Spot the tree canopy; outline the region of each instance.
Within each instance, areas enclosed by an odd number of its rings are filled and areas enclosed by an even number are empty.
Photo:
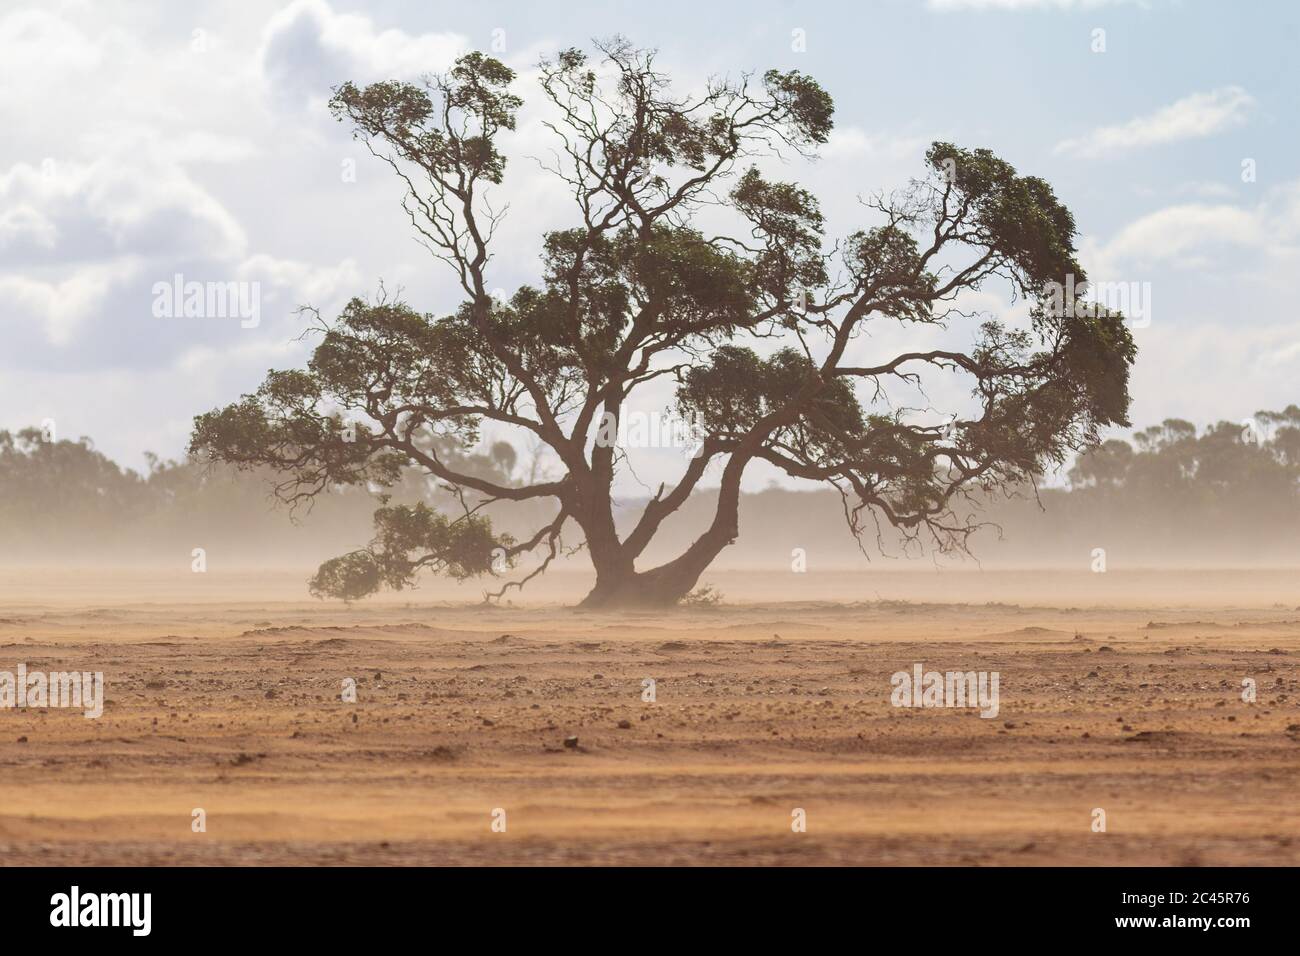
[[[464,299],[440,314],[385,297],[353,299],[335,320],[318,322],[320,341],[305,370],[273,371],[256,393],[196,419],[191,451],[240,466],[275,468],[288,500],[307,500],[335,485],[388,485],[413,466],[454,490],[462,508],[449,516],[424,508],[380,508],[371,545],[324,564],[313,585],[318,593],[355,598],[383,586],[404,587],[425,568],[465,577],[507,571],[526,554],[540,554],[536,575],[565,547],[561,535],[575,525],[597,575],[588,606],[679,601],[738,532],[738,500],[744,471],[756,461],[839,489],[853,534],[880,520],[943,549],[962,548],[977,524],[955,506],[973,494],[1022,483],[1098,439],[1105,425],[1127,425],[1128,377],[1136,349],[1122,316],[1098,306],[1055,308],[1050,288],[1087,281],[1075,255],[1075,219],[1043,179],[1023,175],[989,151],[935,142],[916,181],[864,203],[873,225],[830,238],[817,199],[799,184],[771,179],[759,167],[775,154],[814,155],[832,131],[833,101],[814,79],[795,70],[712,80],[696,94],[675,93],[650,52],[617,38],[542,61],[538,81],[557,158],[549,170],[574,201],[573,223],[540,237],[541,280],[497,302],[491,295],[492,248],[504,216],[488,195],[509,174],[505,148],[522,104],[511,69],[476,52],[425,82],[338,86],[330,107],[405,186],[404,209],[426,248],[454,272]],[[615,529],[613,487],[624,456],[600,427],[623,416],[633,391],[661,377],[675,382],[677,409],[696,431],[697,449],[673,485],[660,485],[630,532]],[[564,474],[549,480],[491,479],[461,471],[438,448],[447,441],[468,449],[482,440],[485,423],[524,435],[553,451]],[[870,325],[972,325],[967,349],[903,351],[861,366],[848,358]],[[712,470],[720,484],[714,514],[688,549],[655,568],[637,566],[648,542]],[[976,411],[965,416],[929,414],[889,402],[890,383],[919,383],[926,368],[965,377]],[[1031,320],[1020,328],[989,318],[973,323],[955,304],[960,295],[992,281],[1029,302]],[[489,501],[551,500],[554,517],[524,540],[500,536],[479,512]]]

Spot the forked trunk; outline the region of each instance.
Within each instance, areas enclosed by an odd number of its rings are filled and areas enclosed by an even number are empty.
[[[707,532],[679,557],[660,566],[641,572],[628,569],[625,565],[614,568],[597,564],[597,584],[579,606],[585,608],[663,608],[675,605],[692,592],[702,574],[724,547],[734,541],[735,531],[724,524]]]
[[[578,606],[585,609],[664,608],[674,606],[694,589],[703,571],[667,565],[646,572],[623,574],[598,574],[596,585]]]
[[[614,535],[612,518],[601,525],[583,525],[588,535],[589,550],[597,575],[596,585],[579,606],[588,609],[645,608],[666,608],[677,604],[695,588],[700,577],[723,549],[734,542],[738,533],[739,481],[745,458],[733,454],[725,472],[713,524],[676,559],[639,573],[633,568],[633,560],[645,543],[629,553],[625,544]]]

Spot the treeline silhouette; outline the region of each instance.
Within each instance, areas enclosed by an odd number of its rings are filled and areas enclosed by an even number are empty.
[[[49,441],[40,429],[28,428],[16,432],[0,431],[0,565],[116,562],[142,564],[188,564],[191,549],[202,546],[214,559],[234,564],[311,564],[367,543],[373,513],[380,503],[374,489],[342,487],[294,508],[273,494],[278,476],[267,470],[238,471],[230,467],[188,459],[175,462],[146,452],[146,471],[123,468],[95,448],[91,439]],[[473,474],[505,481],[516,463],[514,448],[500,442],[483,454],[462,455],[452,446],[439,446],[439,454]],[[444,507],[456,506],[451,494],[411,473],[395,486],[382,490],[396,502],[426,501]]]
[[[1293,404],[1279,412],[1262,411],[1242,422],[1221,421],[1200,431],[1191,422],[1173,418],[1134,434],[1131,441],[1111,440],[1080,456],[1068,473],[1069,488],[1043,492],[1044,522],[1021,509],[1002,508],[1007,550],[1013,553],[1035,537],[1048,552],[1077,554],[1082,547],[1108,547],[1108,553],[1136,564],[1208,565],[1245,564],[1300,564],[1300,407]]]
[[[1243,422],[1220,422],[1202,430],[1175,418],[1121,439],[1106,441],[1071,464],[1064,487],[1023,488],[1013,497],[981,502],[977,516],[989,525],[971,540],[970,553],[983,566],[1089,567],[1095,548],[1104,548],[1111,566],[1300,565],[1300,407],[1292,405],[1279,412],[1262,412]],[[49,441],[38,428],[0,432],[0,564],[86,563],[186,564],[194,546],[231,564],[313,564],[366,543],[377,498],[373,490],[353,488],[320,496],[311,507],[288,508],[273,497],[274,475],[260,471],[242,472],[193,460],[171,461],[147,454],[145,472],[122,467],[96,449],[91,439]],[[918,554],[887,526],[858,543],[846,529],[842,501],[834,491],[772,488],[743,496],[740,540],[718,560],[721,566],[787,568],[795,549],[803,549],[810,567],[909,567],[886,559]],[[700,491],[669,522],[655,548],[669,555],[692,539],[712,515],[715,493]],[[465,455],[449,445],[438,449],[477,474],[505,482],[522,467],[512,447],[499,442],[482,454]],[[411,474],[386,492],[396,501],[424,501],[449,510],[461,506],[448,490]],[[489,509],[498,528],[525,531],[548,517],[541,505],[502,505]],[[621,525],[633,522],[645,500],[630,496],[621,502]]]

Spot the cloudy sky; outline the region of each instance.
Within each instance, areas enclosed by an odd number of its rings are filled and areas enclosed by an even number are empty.
[[[618,32],[661,51],[660,66],[689,86],[713,74],[793,67],[814,75],[836,98],[836,131],[818,163],[791,171],[820,195],[833,233],[863,225],[856,197],[905,184],[932,139],[991,148],[1023,171],[1046,177],[1077,216],[1083,265],[1095,280],[1138,283],[1149,292],[1150,324],[1135,331],[1141,351],[1134,378],[1134,424],[1146,425],[1176,414],[1202,424],[1300,401],[1300,332],[1292,284],[1300,273],[1300,148],[1295,109],[1300,6],[1290,3],[1064,0],[893,0],[849,3],[699,2],[518,4],[317,0],[171,3],[0,1],[0,429],[54,420],[60,437],[88,436],[122,463],[139,466],[144,450],[181,454],[193,416],[256,387],[268,368],[299,365],[308,353],[293,307],[308,302],[327,312],[384,281],[423,311],[444,312],[456,302],[450,275],[413,240],[395,180],[323,109],[331,86],[347,79],[411,78],[443,67],[467,48],[493,51],[520,72],[520,95],[536,102],[531,70],[540,55]],[[498,201],[511,203],[492,278],[507,289],[536,276],[539,232],[573,222],[563,194],[528,157],[548,149],[537,111],[525,106]],[[262,320],[252,329],[233,319],[159,318],[153,314],[153,285],[179,274],[190,280],[260,282]]]

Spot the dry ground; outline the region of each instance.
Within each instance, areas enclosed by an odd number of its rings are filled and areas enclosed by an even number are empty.
[[[372,864],[1300,864],[1300,576],[1294,572],[1049,574],[928,571],[807,576],[751,571],[712,575],[728,600],[722,606],[665,613],[580,613],[566,608],[584,582],[561,573],[523,605],[482,609],[471,590],[424,590],[347,607],[306,599],[302,574],[25,571],[0,571],[0,670],[100,670],[109,702],[98,721],[65,710],[0,710],[0,864]],[[919,661],[929,669],[999,671],[1001,713],[990,721],[969,710],[900,710],[889,705],[890,675]],[[357,680],[357,704],[338,699],[346,677]],[[1258,701],[1241,701],[1244,677],[1258,681]],[[793,809],[806,810],[807,833],[791,832]],[[191,832],[192,809],[206,811],[207,832]],[[1093,808],[1106,810],[1107,832],[1092,832]],[[494,808],[506,811],[506,833],[491,831]],[[641,700],[645,679],[655,680],[656,702]]]

